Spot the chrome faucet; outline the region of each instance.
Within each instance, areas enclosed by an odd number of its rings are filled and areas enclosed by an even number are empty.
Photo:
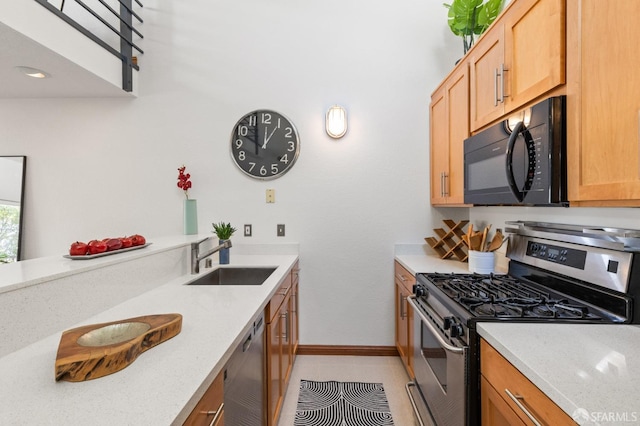
[[[212,237],[207,237],[197,242],[191,243],[191,274],[199,274],[199,262],[204,259],[212,255],[220,250],[224,248],[229,248],[233,246],[230,240],[226,240],[221,244],[215,247],[201,255],[200,256],[199,250],[200,252],[199,246],[204,242],[210,239]]]

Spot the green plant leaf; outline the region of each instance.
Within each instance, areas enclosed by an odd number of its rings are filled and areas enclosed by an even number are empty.
[[[230,223],[219,222],[218,224],[212,223],[214,230],[213,232],[217,235],[220,240],[226,240],[230,238],[235,232],[236,228],[232,227]]]
[[[503,0],[489,0],[484,4],[482,5],[478,12],[476,27],[474,29],[474,34],[482,34],[495,20],[499,14],[502,10],[503,6]]]
[[[470,35],[473,34],[476,24],[476,16],[478,12],[478,8],[482,6],[483,0],[454,0],[451,4],[445,4],[443,5],[449,9],[448,14],[448,24],[451,30],[455,35],[460,36]]]

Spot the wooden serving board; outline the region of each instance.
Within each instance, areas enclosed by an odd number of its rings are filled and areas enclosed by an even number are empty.
[[[64,331],[59,344],[55,364],[55,381],[63,380],[74,382],[90,380],[114,373],[123,369],[133,363],[140,354],[153,347],[179,334],[181,330],[182,320],[182,314],[172,313],[145,316],[98,324],[84,326]],[[125,323],[141,323],[143,331],[130,338],[118,338],[116,333],[112,343],[107,339],[97,345],[87,346],[87,339],[96,336],[97,332],[112,329],[119,327],[102,328],[118,324],[129,325]],[[94,343],[99,340],[88,341]],[[92,335],[86,334],[93,331]]]

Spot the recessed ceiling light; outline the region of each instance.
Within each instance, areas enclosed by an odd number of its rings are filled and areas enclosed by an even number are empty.
[[[19,71],[25,75],[33,78],[37,78],[42,79],[51,77],[51,75],[41,70],[35,68],[24,66],[16,66],[15,68]]]

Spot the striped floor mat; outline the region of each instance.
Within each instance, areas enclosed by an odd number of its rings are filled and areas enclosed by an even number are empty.
[[[341,382],[333,381],[320,382],[305,380],[301,380],[294,426],[390,426],[394,425],[389,407],[382,383]]]

